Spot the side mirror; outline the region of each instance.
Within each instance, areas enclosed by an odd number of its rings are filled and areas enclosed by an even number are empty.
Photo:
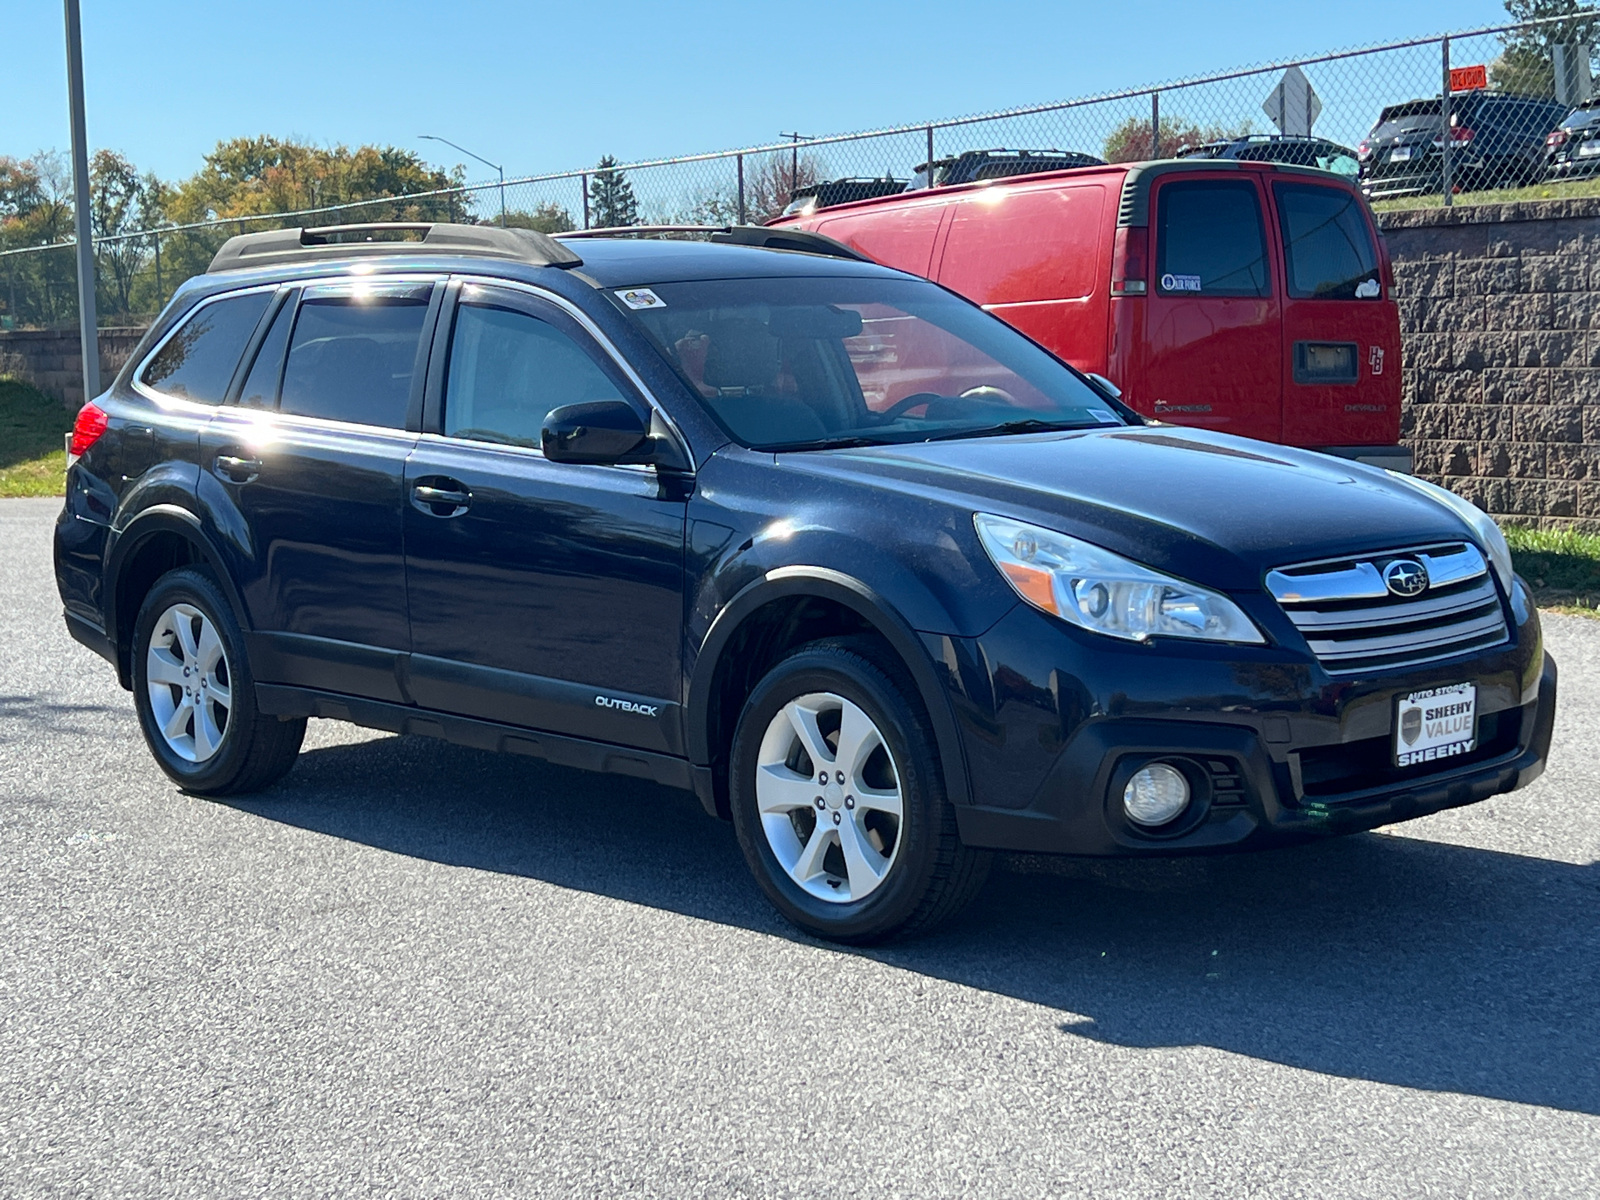
[[[549,412],[542,427],[541,442],[544,455],[553,462],[604,465],[616,464],[649,448],[649,430],[643,417],[627,402],[617,399],[572,404],[558,407]]]

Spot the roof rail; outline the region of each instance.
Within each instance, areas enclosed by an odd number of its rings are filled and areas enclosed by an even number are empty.
[[[508,259],[534,265],[569,268],[583,265],[580,256],[542,232],[525,229],[443,223],[386,222],[273,230],[230,237],[217,252],[207,270],[211,273],[268,265],[382,255],[433,253]],[[377,238],[390,233],[422,233],[421,239]]]
[[[708,235],[709,242],[800,252],[864,262],[875,261],[843,243],[821,234],[794,229],[744,225],[722,226],[696,225],[655,225],[651,226],[621,226],[566,232],[556,235],[558,240],[594,238],[659,237],[664,235],[694,233]]]

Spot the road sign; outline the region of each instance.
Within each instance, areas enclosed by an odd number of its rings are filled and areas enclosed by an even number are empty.
[[[1278,84],[1263,104],[1263,110],[1283,135],[1309,135],[1322,108],[1322,104],[1310,82],[1300,69],[1292,66],[1285,71]]]
[[[1450,69],[1450,87],[1452,92],[1478,90],[1486,89],[1488,85],[1486,65],[1481,64]]]

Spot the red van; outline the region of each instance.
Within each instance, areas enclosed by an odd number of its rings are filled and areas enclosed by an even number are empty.
[[[1187,159],[1090,167],[882,197],[774,221],[827,234],[880,262],[928,277],[976,301],[1081,370],[1109,378],[1132,408],[1159,419],[1314,449],[1389,468],[1410,471],[1411,452],[1399,444],[1401,397],[1399,321],[1387,251],[1365,200],[1350,180],[1321,170],[1253,161]]]

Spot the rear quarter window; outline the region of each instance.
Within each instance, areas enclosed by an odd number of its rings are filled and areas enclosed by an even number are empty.
[[[1279,183],[1273,187],[1284,246],[1288,294],[1295,298],[1344,299],[1380,299],[1381,293],[1377,251],[1357,195],[1341,188]]]
[[[1205,180],[1164,184],[1157,197],[1157,291],[1166,296],[1265,297],[1271,294],[1259,197],[1254,184],[1247,181]]]
[[[164,394],[206,404],[221,404],[246,346],[274,294],[268,290],[217,299],[200,307],[168,338],[144,368],[138,379],[144,386]]]

